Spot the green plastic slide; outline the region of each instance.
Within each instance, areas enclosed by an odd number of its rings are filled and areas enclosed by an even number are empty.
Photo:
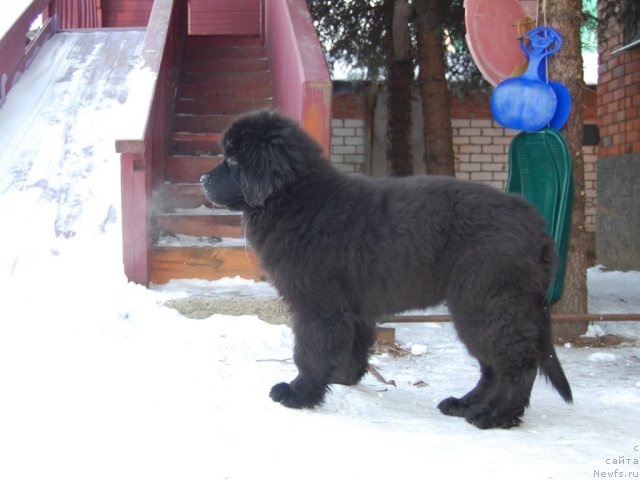
[[[567,144],[560,132],[552,128],[546,128],[537,132],[522,132],[515,136],[511,143],[509,151],[509,174],[506,188],[507,192],[519,193],[535,205],[547,221],[547,230],[555,240],[559,263],[555,277],[549,289],[549,303],[556,302],[562,295],[566,266],[566,262],[571,224],[571,216],[573,197],[573,185],[571,171],[571,161]]]

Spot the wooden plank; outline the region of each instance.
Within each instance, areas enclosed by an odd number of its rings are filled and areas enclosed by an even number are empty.
[[[151,282],[157,284],[165,283],[172,279],[181,279],[194,278],[210,280],[215,280],[231,276],[238,276],[249,279],[258,280],[265,280],[266,276],[259,268],[257,259],[252,251],[239,247],[223,247],[219,248],[199,247],[153,247],[150,254],[151,274]]]
[[[189,0],[190,14],[189,21],[189,33],[193,35],[210,35],[233,34],[260,35],[262,29],[261,6],[262,0],[217,0],[213,2],[209,0]]]
[[[147,284],[149,280],[149,269],[148,260],[149,226],[146,220],[141,222],[140,219],[147,219],[149,214],[147,201],[148,195],[145,171],[135,168],[139,164],[145,162],[143,153],[122,153],[121,158],[121,177],[122,217],[123,262],[126,276],[131,281],[143,284]]]
[[[265,82],[263,78],[237,77],[223,77],[216,79],[215,83],[193,84],[181,84],[178,88],[178,98],[199,98],[201,99],[209,97],[228,96],[238,98],[271,98],[273,95],[270,82]]]
[[[217,155],[223,152],[219,143],[222,137],[221,133],[175,133],[172,136],[172,152],[175,154],[190,154],[201,153]]]
[[[395,345],[395,328],[389,327],[382,327],[378,326],[376,329],[376,343],[381,346],[391,346]]]
[[[268,71],[268,62],[267,58],[250,57],[242,58],[229,58],[201,57],[199,58],[193,58],[185,60],[183,67],[183,72],[192,73],[216,73],[239,72],[263,72]],[[189,75],[183,75],[183,78],[189,78]]]
[[[164,183],[155,190],[153,195],[152,202],[154,206],[164,209],[187,208],[196,208],[209,204],[203,193],[201,185],[197,184],[184,183],[180,184],[170,183]]]
[[[195,85],[230,86],[238,86],[252,88],[258,85],[268,86],[269,97],[271,94],[271,86],[272,82],[269,70],[258,71],[236,72],[231,71],[223,72],[184,72],[181,76],[181,84],[186,86]]]
[[[33,20],[48,7],[52,0],[34,0],[21,11],[14,12],[13,9],[9,9],[10,13],[3,12],[2,15],[8,15],[7,19],[1,23],[0,32],[0,107],[4,102],[6,96],[15,82],[27,67],[37,51],[36,44],[39,46],[54,33],[54,23],[49,21],[34,44],[31,48],[26,48],[26,35]]]
[[[186,46],[185,51],[185,58],[188,59],[192,58],[197,59],[234,59],[257,58],[267,58],[266,48],[262,45],[251,45],[243,46],[236,41],[230,46],[219,46],[220,41],[216,42],[214,41]]]
[[[173,118],[173,132],[179,132],[202,133],[221,132],[225,131],[230,124],[237,118],[237,115],[214,114],[204,115],[182,114],[175,114]]]
[[[274,107],[274,103],[273,98],[259,98],[255,99],[238,97],[234,98],[226,97],[216,97],[207,99],[185,98],[180,98],[175,101],[175,113],[208,114],[218,113],[225,114],[237,114],[255,110]]]
[[[142,27],[146,27],[148,24],[153,4],[153,0],[109,0],[107,1],[102,1],[102,23],[105,28]]]
[[[188,35],[186,43],[186,49],[189,50],[196,48],[239,47],[260,46],[265,45],[261,35],[248,35],[232,34],[230,35]]]
[[[244,234],[241,224],[241,215],[197,215],[159,214],[155,214],[154,221],[156,231],[160,231],[164,234],[179,234],[202,237],[243,238]]]
[[[208,172],[220,163],[222,156],[203,155],[199,156],[193,155],[172,155],[167,158],[165,169],[165,179],[170,182],[183,183],[197,183],[202,175]]]

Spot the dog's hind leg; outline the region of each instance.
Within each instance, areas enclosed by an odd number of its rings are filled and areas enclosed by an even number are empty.
[[[480,428],[508,428],[518,425],[525,409],[528,405],[533,384],[537,374],[538,362],[538,336],[537,313],[530,298],[515,289],[504,288],[485,297],[490,300],[483,304],[475,303],[468,309],[453,306],[455,323],[460,337],[467,347],[470,353],[480,361],[482,368],[482,377],[477,386],[461,399],[451,398],[445,400],[438,406],[444,414],[464,417],[468,422]]]
[[[496,378],[491,388],[484,392],[484,397],[466,409],[463,416],[470,423],[482,429],[493,428],[510,428],[521,424],[521,417],[529,403],[531,391],[537,372],[535,362],[528,365],[514,365],[502,366],[502,370],[496,373]]]
[[[481,377],[476,387],[461,398],[450,397],[442,401],[438,404],[438,408],[443,414],[451,416],[464,417],[470,407],[481,402],[488,390],[492,388],[495,380],[495,375],[491,367],[481,362]]]
[[[294,322],[295,345],[294,350],[294,359],[299,372],[297,377],[289,383],[280,383],[271,388],[270,396],[273,400],[291,408],[310,408],[322,403],[330,383],[335,382],[334,374],[340,371],[341,367],[350,360],[355,336],[355,325],[344,314],[322,315],[303,316],[298,315]]]

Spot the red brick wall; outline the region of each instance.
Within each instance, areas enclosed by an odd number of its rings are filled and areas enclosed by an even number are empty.
[[[601,157],[617,156],[632,153],[640,153],[640,50],[631,50],[614,55],[612,52],[623,45],[623,36],[621,27],[614,22],[610,22],[600,42],[599,52],[600,56],[598,93],[597,106],[601,141],[599,151]]]
[[[333,95],[333,102],[332,106],[333,116],[334,119],[364,119],[365,117],[364,95],[360,93],[337,93]]]

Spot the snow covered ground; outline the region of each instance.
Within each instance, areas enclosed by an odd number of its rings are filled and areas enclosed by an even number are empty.
[[[368,375],[359,387],[335,387],[323,407],[309,411],[288,410],[267,398],[271,385],[296,375],[291,359],[292,335],[288,327],[269,325],[252,315],[233,317],[216,315],[204,320],[191,320],[162,305],[166,299],[189,294],[190,283],[176,283],[166,290],[151,290],[125,282],[121,261],[118,160],[108,128],[95,129],[91,126],[117,123],[128,82],[117,95],[86,98],[71,108],[66,104],[80,88],[87,61],[78,62],[73,73],[47,79],[47,47],[9,96],[0,113],[0,223],[2,241],[0,251],[0,480],[64,478],[69,479],[277,479],[443,478],[539,479],[636,478],[640,476],[640,325],[636,323],[601,324],[591,332],[619,332],[632,340],[614,349],[559,347],[559,356],[574,390],[575,405],[566,405],[545,381],[538,381],[521,427],[504,431],[480,431],[459,419],[442,416],[434,406],[446,396],[464,394],[477,380],[477,369],[448,324],[397,325],[396,338],[403,347],[425,353],[405,356],[379,355],[371,359],[383,376],[396,381],[397,387],[384,385]],[[591,312],[640,312],[640,272],[607,272],[592,268],[589,273]],[[268,293],[267,286],[232,280],[209,286],[215,292],[218,285]],[[27,127],[38,124],[39,137]]]

